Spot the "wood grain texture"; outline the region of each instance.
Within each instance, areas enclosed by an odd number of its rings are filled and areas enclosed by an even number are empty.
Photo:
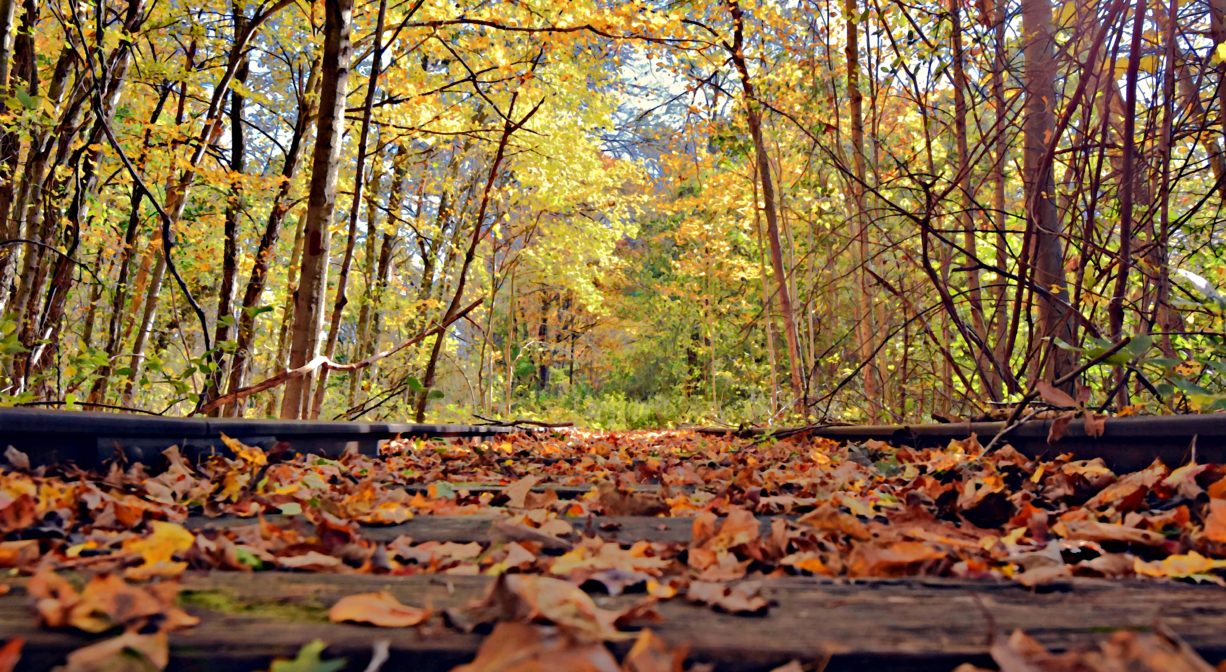
[[[984,663],[991,636],[1021,627],[1057,651],[1084,644],[1112,629],[1150,629],[1160,622],[1182,637],[1213,664],[1226,658],[1226,605],[1221,588],[1175,584],[1076,580],[1039,594],[1013,584],[943,580],[887,580],[843,582],[798,578],[768,579],[763,593],[774,603],[766,617],[740,617],[723,614],[676,599],[659,605],[662,622],[646,624],[671,643],[691,646],[691,660],[713,662],[719,670],[768,670],[791,659],[818,662],[830,656],[829,670],[949,670],[964,661]],[[441,610],[461,606],[483,594],[492,578],[436,575],[406,577],[269,573],[188,574],[183,581],[188,609],[204,619],[196,628],[172,635],[172,670],[264,670],[273,656],[291,656],[303,643],[319,638],[329,643],[328,654],[346,656],[352,669],[363,669],[375,641],[389,640],[392,658],[384,669],[445,670],[471,658],[481,637],[454,632],[435,619],[428,627],[404,630],[328,624],[323,618],[324,610],[344,595],[387,589],[404,603]],[[23,637],[28,641],[20,670],[40,670],[62,662],[67,651],[91,641],[84,636],[38,628],[21,580],[6,579],[14,590],[0,599],[0,638]],[[596,597],[603,607],[627,606],[643,596]],[[215,601],[228,605],[223,609],[198,606]],[[629,643],[617,643],[613,648],[623,653]]]

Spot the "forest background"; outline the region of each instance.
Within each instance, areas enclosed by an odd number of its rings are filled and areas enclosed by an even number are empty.
[[[0,0],[0,390],[5,404],[211,415],[440,420],[531,417],[603,427],[814,420],[891,421],[980,417],[1052,381],[1082,405],[1124,413],[1226,409],[1226,241],[1226,0],[975,0],[494,1],[384,0]]]

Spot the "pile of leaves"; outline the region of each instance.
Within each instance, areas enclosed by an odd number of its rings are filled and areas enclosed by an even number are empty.
[[[28,586],[43,624],[97,633],[119,628],[156,668],[165,666],[165,633],[192,625],[193,617],[175,607],[176,578],[187,570],[356,572],[392,575],[481,574],[500,577],[485,601],[443,614],[400,603],[385,593],[352,596],[332,606],[331,619],[410,628],[437,619],[457,629],[495,628],[470,670],[500,669],[480,661],[541,652],[611,656],[601,642],[628,636],[624,624],[648,622],[658,600],[684,599],[733,614],[762,614],[771,606],[760,594],[761,582],[782,575],[858,577],[936,576],[1002,579],[1035,586],[1082,577],[1173,579],[1221,582],[1226,563],[1226,465],[1155,463],[1135,473],[1115,473],[1102,460],[1030,459],[1007,446],[987,452],[974,437],[939,449],[914,449],[878,443],[844,444],[808,437],[750,440],[685,432],[592,433],[570,431],[514,435],[488,442],[403,440],[392,443],[378,457],[349,452],[338,459],[256,448],[227,439],[228,451],[193,462],[172,446],[159,466],[116,463],[99,473],[70,468],[31,468],[25,456],[10,448],[0,481],[0,566],[33,576]],[[472,516],[490,520],[488,540],[461,543],[370,536],[371,526],[393,526],[421,516]],[[624,516],[686,518],[690,540],[616,542],[596,534],[625,523]],[[643,632],[634,650],[655,652],[662,667],[624,661],[627,670],[678,670],[684,657]],[[621,613],[600,611],[587,593],[641,593],[643,601]],[[66,571],[93,576],[81,589],[60,577]],[[618,669],[616,659],[602,657],[583,669]]]

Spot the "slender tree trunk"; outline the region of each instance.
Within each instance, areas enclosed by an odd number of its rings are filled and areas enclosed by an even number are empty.
[[[343,137],[346,86],[349,74],[351,53],[350,30],[353,0],[325,0],[325,39],[322,66],[322,89],[313,160],[311,183],[305,226],[304,244],[298,290],[296,295],[289,363],[290,368],[302,367],[317,354],[327,279],[327,264],[331,223],[335,209],[336,183]],[[284,389],[280,417],[288,419],[301,418],[307,415],[312,376],[289,380]]]
[[[856,331],[859,355],[864,366],[863,381],[869,419],[875,419],[881,415],[880,400],[879,373],[873,359],[873,341],[876,336],[875,319],[870,292],[871,277],[868,244],[868,223],[865,211],[864,188],[867,174],[864,147],[863,104],[859,81],[860,76],[858,23],[859,18],[856,0],[845,0],[844,13],[846,36],[845,56],[847,65],[848,111],[850,119],[854,181],[851,185],[854,211],[851,216],[855,224],[855,239],[857,291]]]
[[[372,59],[358,141],[358,152],[354,183],[354,192],[349,213],[346,243],[337,279],[335,299],[325,342],[324,353],[329,359],[333,356],[339,333],[343,311],[348,302],[347,285],[356,241],[359,216],[363,203],[363,193],[368,139],[370,134],[371,120],[383,58],[383,31],[387,5],[387,0],[380,0],[372,53]],[[310,408],[309,418],[318,418],[326,391],[328,368],[323,368],[319,373],[314,395]],[[367,221],[368,231],[373,222]]]
[[[1108,307],[1109,328],[1112,341],[1117,341],[1123,336],[1124,307],[1132,261],[1132,246],[1134,230],[1134,209],[1136,158],[1135,122],[1137,87],[1140,59],[1140,51],[1145,22],[1146,0],[1138,0],[1133,19],[1133,27],[1126,78],[1120,179],[1119,184],[1120,202],[1119,249],[1116,282]],[[1118,402],[1122,405],[1127,404],[1127,389],[1120,384]],[[1120,366],[1116,372],[1117,380],[1122,381],[1124,370]]]
[[[105,346],[106,361],[98,372],[87,399],[92,403],[104,403],[115,359],[119,356],[119,349],[124,340],[121,327],[125,313],[125,307],[131,294],[131,266],[140,229],[142,201],[146,194],[140,185],[133,183],[129,200],[129,214],[122,245],[119,251],[118,276],[112,297]],[[150,118],[151,125],[157,123],[173,89],[169,82],[165,82],[160,90],[158,99]],[[152,145],[152,130],[146,130],[138,159],[142,163]]]
[[[0,115],[8,111],[7,102],[23,89],[31,96],[37,96],[37,69],[33,67],[33,53],[27,53],[34,48],[30,36],[38,11],[32,4],[26,8],[20,23],[15,22],[18,0],[0,0],[0,92],[5,100],[0,100]],[[7,239],[22,238],[18,217],[14,217],[14,202],[17,193],[19,161],[22,151],[22,137],[18,131],[7,127],[0,128],[0,235]],[[0,249],[0,314],[4,313],[10,285],[19,250],[15,247]]]
[[[769,158],[761,126],[761,104],[757,98],[744,53],[744,16],[738,0],[725,0],[733,21],[733,40],[729,50],[730,58],[739,75],[745,100],[746,119],[755,149],[758,179],[760,186],[772,267],[775,275],[780,313],[783,323],[789,358],[789,379],[795,413],[799,415],[807,414],[799,339],[789,282],[783,255],[776,192]]]
[[[484,224],[492,194],[511,136],[534,116],[544,101],[538,103],[518,121],[512,121],[518,97],[517,93],[512,95],[495,152],[483,190],[473,227],[473,231],[456,277],[456,285],[450,302],[439,323],[446,324],[460,307],[467,280],[468,272],[481,241],[487,234]],[[436,335],[427,363],[422,383],[423,389],[416,399],[415,422],[424,422],[430,391],[434,385],[438,361],[447,330],[440,330]],[[539,62],[539,58],[533,63],[533,72]],[[459,234],[458,224],[455,231]]]
[[[203,394],[205,402],[214,398],[220,393],[223,380],[222,367],[224,361],[223,344],[230,340],[231,330],[234,324],[234,312],[233,305],[238,267],[238,238],[244,198],[242,181],[246,167],[246,137],[243,118],[244,96],[236,89],[230,92],[229,126],[231,143],[230,169],[232,181],[224,219],[224,244],[222,278],[219,289],[213,342],[214,348],[208,355],[209,370],[205,372],[206,380]],[[250,69],[250,56],[245,52],[239,56],[240,60],[234,76],[234,81],[245,85]],[[245,29],[246,19],[236,1],[232,9],[236,42]],[[217,416],[224,410],[219,408],[210,415]]]
[[[282,309],[282,318],[279,330],[274,358],[269,367],[269,373],[273,375],[286,368],[292,327],[294,319],[294,308],[300,279],[299,275],[304,244],[305,215],[296,224],[289,265],[288,265],[286,294]],[[270,395],[263,414],[268,417],[274,416],[280,408],[282,397],[278,392]]]
[[[963,233],[963,246],[966,252],[968,300],[971,311],[971,323],[980,349],[975,355],[980,362],[978,370],[984,373],[980,381],[985,395],[994,402],[1000,399],[1001,377],[995,373],[993,368],[986,365],[986,359],[994,357],[989,341],[988,326],[982,296],[977,247],[977,220],[984,214],[976,208],[975,192],[967,134],[967,107],[965,97],[967,82],[964,63],[965,57],[962,39],[962,13],[957,0],[950,0],[949,9],[952,20],[951,33],[953,52],[953,74],[955,127],[958,174],[961,194],[959,219]]]
[[[307,142],[307,134],[315,113],[316,91],[320,82],[318,60],[312,64],[304,89],[304,95],[299,101],[298,114],[282,168],[281,179],[253,259],[252,269],[239,308],[234,354],[231,358],[227,394],[232,394],[246,385],[255,337],[255,327],[260,300],[265,290],[268,270],[274,259],[276,245],[285,219],[290,209],[289,199],[293,188],[293,181],[301,166],[303,149]],[[247,400],[240,400],[221,409],[221,415],[242,416]],[[298,264],[297,240],[290,268]],[[277,365],[282,361],[278,354]],[[280,340],[284,343],[284,331]]]
[[[1072,371],[1074,364],[1073,352],[1056,346],[1055,340],[1071,341],[1072,335],[1072,318],[1063,266],[1063,228],[1055,202],[1055,187],[1052,167],[1047,159],[1049,144],[1055,144],[1056,71],[1051,0],[1023,0],[1022,15],[1025,66],[1024,153],[1023,170],[1027,203],[1026,216],[1028,229],[1033,241],[1033,285],[1036,289],[1040,321],[1040,333],[1047,356],[1047,378],[1057,379]]]
[[[1178,14],[1178,0],[1169,0],[1168,19],[1164,28],[1164,46],[1166,67],[1163,74],[1163,111],[1159,153],[1160,157],[1159,222],[1154,238],[1151,259],[1157,273],[1152,312],[1149,321],[1151,329],[1156,324],[1163,335],[1159,341],[1160,350],[1168,357],[1175,355],[1169,332],[1178,328],[1178,315],[1170,308],[1169,243],[1170,230],[1171,162],[1173,127],[1177,109],[1175,79],[1179,54],[1176,38],[1176,23],[1174,19]],[[1222,159],[1221,155],[1214,146],[1211,153],[1214,175],[1219,184],[1219,188],[1226,188],[1223,184]]]

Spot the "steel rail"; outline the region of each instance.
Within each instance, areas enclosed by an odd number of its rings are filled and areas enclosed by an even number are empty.
[[[248,444],[271,448],[280,443],[297,452],[334,456],[351,447],[372,455],[384,441],[400,437],[444,438],[449,437],[485,438],[527,429],[506,425],[421,424],[380,422],[373,423],[244,419],[172,418],[106,413],[14,408],[0,408],[0,450],[10,445],[28,454],[34,464],[74,463],[83,467],[95,467],[122,451],[129,460],[158,461],[164,449],[174,444],[193,457],[225,450],[220,438],[224,434]],[[1101,458],[1116,471],[1141,469],[1159,458],[1169,466],[1184,464],[1193,457],[1203,463],[1226,463],[1226,414],[1205,415],[1149,416],[1107,419],[1102,437],[1088,436],[1080,420],[1074,420],[1058,442],[1047,443],[1051,419],[1035,419],[1012,428],[1003,441],[1029,457],[1048,457],[1069,452],[1077,459]],[[937,447],[975,435],[984,443],[1008,426],[1003,421],[936,424],[759,428],[695,428],[702,433],[759,438],[804,435],[849,442],[881,441],[902,446]]]
[[[1226,463],[1226,413],[1164,416],[1138,416],[1106,419],[1104,433],[1098,437],[1087,435],[1082,420],[1073,419],[1063,437],[1053,443],[1047,442],[1052,419],[1036,419],[1017,425],[1001,440],[1030,458],[1043,458],[1070,452],[1077,459],[1101,458],[1116,471],[1129,471],[1144,468],[1158,458],[1170,467],[1184,464],[1193,457],[1200,463]],[[985,444],[1008,426],[1003,422],[965,422],[958,423],[901,425],[788,427],[774,429],[758,428],[739,429],[697,428],[698,432],[714,434],[733,434],[750,437],[807,435],[851,442],[882,441],[897,445],[920,447],[937,447],[975,435]]]
[[[283,443],[291,451],[335,457],[351,446],[367,454],[375,454],[382,442],[399,437],[470,437],[483,438],[522,430],[507,426],[487,425],[334,422],[324,421],[287,421],[248,419],[173,418],[93,412],[83,412],[14,408],[0,408],[0,451],[10,445],[26,453],[35,465],[74,463],[83,467],[96,467],[121,451],[130,460],[145,462],[160,460],[162,451],[174,444],[192,458],[215,452],[224,452],[221,434],[268,449]]]

